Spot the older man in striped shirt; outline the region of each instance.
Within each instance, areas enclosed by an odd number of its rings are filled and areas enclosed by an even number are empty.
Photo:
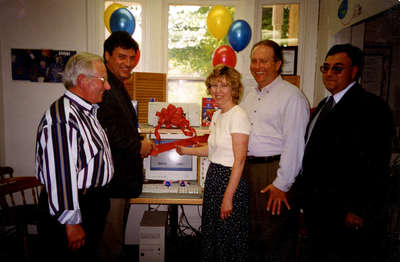
[[[43,253],[53,259],[69,261],[72,259],[80,261],[86,259],[94,260],[98,241],[101,237],[104,227],[105,217],[109,208],[109,199],[105,190],[113,175],[113,164],[109,145],[106,134],[97,118],[97,103],[101,102],[105,90],[109,90],[110,86],[107,80],[107,74],[103,59],[99,56],[88,53],[79,53],[70,58],[66,66],[63,78],[66,89],[65,94],[51,105],[44,115],[40,122],[37,133],[36,150],[36,176],[44,185],[40,200],[40,207],[49,210],[42,220],[39,229],[47,251]]]

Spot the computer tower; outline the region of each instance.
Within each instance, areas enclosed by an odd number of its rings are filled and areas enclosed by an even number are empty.
[[[140,225],[140,232],[139,255],[139,262],[164,262],[165,256],[165,242],[167,229],[168,219],[168,211],[145,211],[142,219]]]

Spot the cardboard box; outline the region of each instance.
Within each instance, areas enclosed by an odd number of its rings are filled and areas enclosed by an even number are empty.
[[[202,110],[201,125],[204,126],[209,126],[211,122],[212,116],[213,114],[218,108],[213,98],[202,98]]]

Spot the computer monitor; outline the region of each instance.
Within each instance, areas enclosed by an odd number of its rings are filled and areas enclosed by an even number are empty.
[[[158,180],[181,181],[179,180],[190,181],[197,180],[197,156],[183,155],[182,156],[177,153],[175,149],[173,149],[168,151],[160,153],[156,156],[150,156],[144,159],[145,179],[148,180]],[[183,139],[189,138],[182,134],[161,134],[161,143],[168,143]],[[155,139],[154,134],[150,138]],[[154,141],[158,144],[157,140]]]

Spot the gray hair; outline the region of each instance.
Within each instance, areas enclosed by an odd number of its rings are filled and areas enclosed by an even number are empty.
[[[77,85],[77,79],[80,74],[86,75],[90,75],[94,73],[93,62],[98,61],[103,63],[104,61],[102,57],[91,53],[85,52],[80,53],[76,54],[69,59],[65,67],[63,74],[63,78],[64,86],[68,89],[76,85]]]

